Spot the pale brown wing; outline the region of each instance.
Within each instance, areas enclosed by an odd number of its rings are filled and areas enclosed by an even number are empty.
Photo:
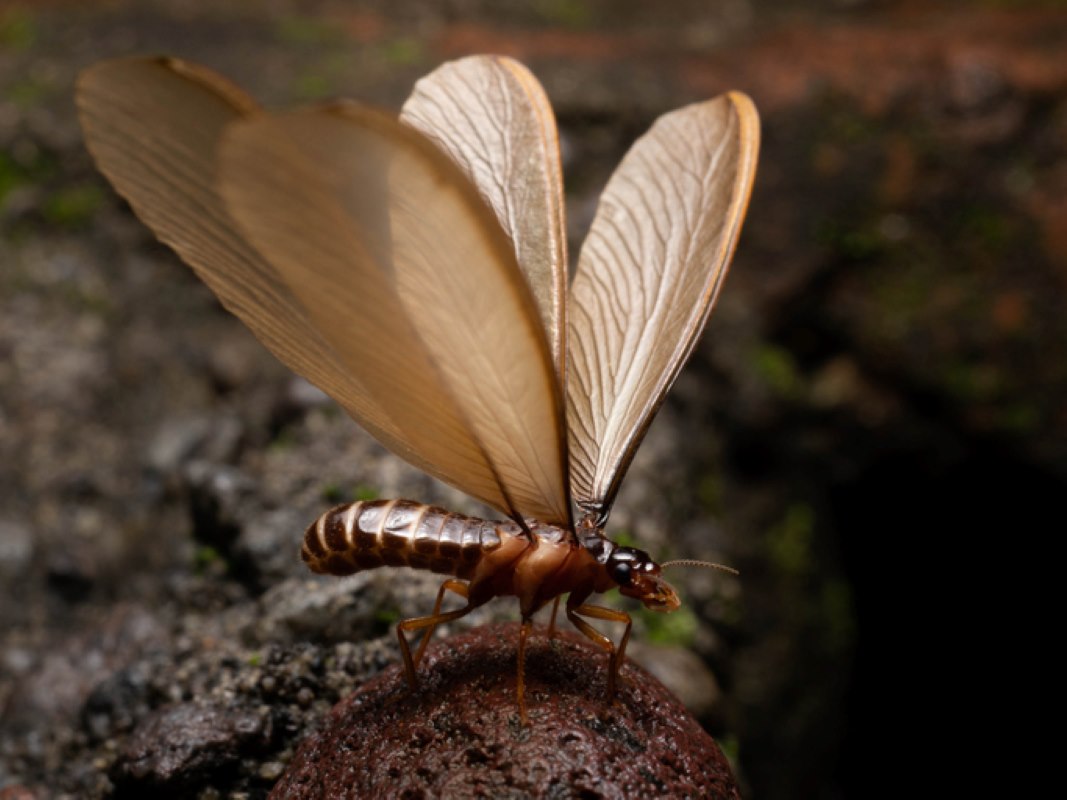
[[[605,518],[638,444],[704,328],[731,259],[749,199],[758,152],[759,130],[756,109],[745,95],[732,93],[666,114],[631,149],[605,188],[589,235],[582,248],[570,298],[567,402],[571,487],[576,504]]]
[[[154,233],[196,271],[230,311],[237,315],[282,362],[328,392],[387,446],[402,452],[405,447],[401,433],[325,342],[288,287],[234,229],[216,191],[217,149],[221,133],[230,123],[259,112],[255,102],[230,82],[204,68],[172,58],[122,58],[99,63],[81,73],[77,88],[77,102],[88,147],[101,171]]]
[[[513,516],[532,516],[563,523],[570,519],[565,490],[560,402],[554,380],[529,394],[538,400],[549,396],[534,423],[549,417],[547,448],[559,454],[558,463],[545,469],[555,476],[523,481],[508,474],[507,458],[500,472],[433,371],[418,370],[431,356],[413,344],[407,308],[400,308],[396,291],[385,291],[381,271],[362,295],[358,270],[347,276],[336,294],[353,300],[336,319],[306,307],[290,285],[291,275],[281,275],[237,230],[217,190],[219,141],[223,131],[238,120],[258,115],[256,105],[236,87],[206,69],[171,59],[118,59],[89,68],[79,79],[78,102],[89,148],[103,172],[160,239],[170,245],[282,361],[326,391],[387,447],[421,468]],[[386,372],[405,371],[409,355],[416,366],[411,381],[428,399],[414,412],[406,399],[381,388],[393,385]],[[382,330],[366,324],[348,325],[363,310],[358,297],[374,297],[376,289],[389,297],[381,306],[394,314]],[[389,343],[381,333],[408,330],[394,358],[389,358]],[[536,318],[533,303],[529,298],[510,324]],[[284,171],[273,173],[286,196],[297,193]],[[353,365],[354,356],[371,352],[368,366]],[[304,231],[297,230],[289,248],[301,248]],[[511,479],[518,485],[513,500],[504,484]],[[338,329],[363,337],[352,345]],[[473,213],[474,225],[482,224],[485,211]],[[547,364],[547,346],[541,342],[541,364]],[[290,206],[279,208],[281,219],[290,218]],[[284,169],[285,165],[260,164],[261,169]],[[486,335],[507,336],[507,328]],[[379,198],[378,208],[386,208],[387,199]],[[385,354],[376,357],[376,342]]]
[[[402,109],[401,120],[424,133],[449,155],[475,185],[512,241],[519,266],[527,277],[540,311],[562,385],[565,363],[563,340],[567,265],[565,223],[558,136],[553,111],[539,82],[524,66],[506,57],[478,55],[446,63],[419,81]]]
[[[422,134],[392,118],[355,105],[338,106],[282,115],[260,115],[231,125],[222,144],[220,187],[228,210],[246,239],[274,266],[321,336],[406,435],[420,467],[515,516],[567,524],[571,517],[565,481],[565,441],[561,395],[537,309],[505,233],[475,189],[457,166]]]

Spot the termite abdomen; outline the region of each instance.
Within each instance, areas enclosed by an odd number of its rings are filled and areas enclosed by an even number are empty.
[[[514,523],[494,523],[449,512],[441,508],[403,500],[378,500],[357,502],[336,507],[320,516],[305,532],[301,556],[312,571],[323,574],[346,575],[383,566],[406,566],[470,580],[481,557],[501,546],[501,534],[497,526],[510,527]]]

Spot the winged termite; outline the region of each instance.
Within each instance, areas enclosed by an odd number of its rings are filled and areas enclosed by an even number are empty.
[[[359,502],[328,510],[306,531],[301,555],[313,571],[341,575],[385,565],[414,567],[452,576],[443,583],[431,615],[401,621],[397,634],[410,683],[432,630],[499,596],[517,596],[522,617],[517,698],[525,720],[522,664],[534,612],[567,594],[566,615],[579,630],[609,653],[608,694],[613,693],[631,627],[628,614],[589,603],[591,595],[614,588],[656,610],[674,610],[680,601],[648,553],[611,542],[603,530],[621,480],[653,416],[705,327],[732,256],[749,198],[758,150],[758,118],[749,98],[734,92],[666,114],[631,149],[605,189],[568,294],[561,175],[555,121],[543,90],[526,68],[504,57],[476,56],[446,64],[418,83],[398,119],[356,104],[340,103],[283,113],[267,113],[235,86],[204,68],[173,59],[121,59],[100,63],[81,74],[77,101],[89,148],[103,173],[162,241],[171,246],[277,357],[331,395],[378,440],[417,467],[503,512],[511,520],[491,523],[404,500]],[[589,618],[625,623],[618,646],[591,626]],[[467,600],[457,611],[440,611],[448,590]],[[405,634],[425,631],[413,656]]]

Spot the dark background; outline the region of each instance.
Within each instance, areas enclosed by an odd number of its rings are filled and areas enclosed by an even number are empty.
[[[331,503],[356,496],[408,496],[470,511],[462,496],[399,465],[321,398],[287,374],[137,222],[94,171],[82,147],[70,96],[77,71],[110,54],[165,52],[210,65],[274,107],[345,95],[395,109],[418,77],[445,60],[480,51],[515,55],[542,80],[558,114],[567,182],[571,251],[576,254],[601,187],[627,147],[660,113],[733,87],[750,93],[763,115],[763,151],[753,199],[732,274],[706,336],[637,457],[612,517],[615,532],[662,557],[706,557],[740,567],[739,582],[700,572],[676,573],[686,609],[671,626],[639,617],[637,639],[666,649],[633,652],[647,666],[682,651],[697,655],[671,687],[713,686],[689,704],[735,762],[745,793],[754,798],[826,798],[901,793],[933,790],[994,771],[977,744],[1016,732],[995,719],[1034,686],[1008,684],[1005,670],[1033,660],[1022,623],[1047,612],[1055,585],[1047,542],[1060,529],[1067,466],[1067,57],[1067,10],[1062,2],[869,2],[544,0],[540,2],[56,2],[0,4],[0,784],[97,797],[113,791],[116,759],[148,714],[177,702],[243,695],[248,670],[277,674],[365,639],[364,675],[394,659],[389,624],[424,609],[435,581],[401,572],[342,591],[307,581],[295,553],[303,527]],[[360,678],[343,685],[315,684],[318,702],[288,711],[289,729],[189,786],[264,793],[299,734]]]

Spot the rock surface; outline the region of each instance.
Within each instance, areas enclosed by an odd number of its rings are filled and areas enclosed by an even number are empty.
[[[136,797],[146,791],[163,792],[163,796],[180,796],[194,787],[205,784],[205,778],[232,769],[241,758],[257,756],[266,751],[272,739],[272,724],[268,710],[225,709],[194,703],[185,703],[162,709],[145,719],[133,734],[112,770],[117,796]]]
[[[432,645],[420,669],[418,690],[409,691],[399,665],[387,670],[341,702],[332,710],[321,731],[302,743],[271,798],[462,797],[568,797],[601,798],[670,797],[737,798],[739,794],[729,766],[718,746],[684,707],[651,675],[629,662],[622,670],[622,687],[614,703],[605,700],[606,660],[602,652],[573,632],[560,632],[550,641],[539,627],[531,638],[526,668],[529,725],[520,724],[515,695],[518,623],[485,625]]]

